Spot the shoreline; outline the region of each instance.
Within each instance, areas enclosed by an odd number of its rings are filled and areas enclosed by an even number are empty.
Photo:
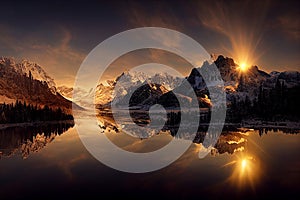
[[[300,131],[300,122],[290,121],[243,121],[240,123],[242,127],[249,128],[281,128],[286,129],[284,128],[291,129],[299,129]]]
[[[273,129],[271,128],[286,129],[293,129],[300,130],[300,122],[288,121],[280,121],[276,122],[272,121],[244,121],[240,123],[224,123],[224,125],[223,129],[230,128],[244,128],[253,129],[268,128]],[[12,127],[21,127],[36,126],[52,124],[58,124],[65,123],[74,124],[75,126],[75,122],[72,120],[63,120],[61,121],[44,121],[30,122],[18,123],[4,124],[0,124],[0,130]],[[209,123],[203,123],[199,125],[202,126],[209,126]]]
[[[58,121],[45,121],[29,122],[16,123],[0,124],[0,130],[7,129],[5,128],[18,127],[23,127],[36,126],[52,124],[60,124],[65,123],[74,124],[75,126],[75,122],[72,120],[62,120]]]
[[[232,123],[224,123],[223,131],[225,127],[226,128],[238,128],[255,129],[255,130],[262,129],[287,129],[300,130],[300,122],[294,122],[292,121],[288,122],[286,121],[282,122],[277,122],[271,121],[267,122],[267,121],[262,122],[258,121],[252,121],[250,122]],[[210,124],[204,124],[208,126]]]

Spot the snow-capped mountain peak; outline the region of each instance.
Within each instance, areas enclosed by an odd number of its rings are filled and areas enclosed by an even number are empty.
[[[0,63],[6,66],[15,66],[16,64],[14,58],[10,57],[11,58],[5,57],[1,57],[0,59]]]
[[[50,89],[55,95],[56,91],[56,85],[53,78],[50,77],[43,69],[39,64],[32,62],[29,61],[24,59],[20,64],[16,65],[17,67],[17,71],[18,69],[21,73],[29,75],[30,72],[33,78],[34,79],[42,81],[45,81]]]
[[[18,64],[13,58],[6,58],[2,57],[0,60],[0,103],[13,103],[17,100],[24,102],[27,104],[37,105],[42,107],[46,105],[53,109],[61,108],[65,113],[71,113],[72,103],[63,97],[58,93],[56,91],[54,80],[44,71],[40,65],[24,60]]]
[[[107,105],[114,100],[115,104],[116,103],[131,91],[135,90],[139,86],[146,85],[150,85],[153,90],[162,90],[163,93],[167,92],[175,88],[181,84],[184,78],[175,77],[170,75],[166,73],[159,73],[151,76],[139,71],[125,71],[114,80],[107,80],[105,84],[102,83],[98,84],[96,88],[89,91],[86,89],[79,88],[78,92],[77,97],[83,97],[76,100],[81,106],[85,107],[86,103],[84,100],[86,98],[95,98],[95,104],[102,105]],[[64,96],[65,98],[72,99],[73,92],[73,88],[71,88],[62,86],[58,88],[58,92]],[[156,84],[150,84],[154,82]],[[162,87],[158,87],[159,84]]]
[[[46,83],[50,89],[53,94],[56,94],[56,85],[53,78],[50,77],[43,69],[39,64],[33,62],[27,61],[29,60],[23,59],[20,63],[16,63],[14,59],[15,58],[11,58],[1,57],[0,59],[0,63],[4,64],[8,67],[9,66],[16,72],[22,75],[30,76],[30,73],[33,79],[41,81]]]

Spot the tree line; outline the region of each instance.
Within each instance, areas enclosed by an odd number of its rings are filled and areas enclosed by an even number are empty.
[[[6,103],[0,104],[0,123],[4,124],[5,123],[22,123],[27,122],[48,121],[73,120],[73,116],[70,114],[65,114],[61,108],[55,109],[53,109],[46,105],[42,107],[35,105],[25,103],[27,102],[22,102],[18,100],[17,99],[15,103],[7,104]]]
[[[259,88],[258,94],[252,101],[248,96],[243,100],[238,100],[233,98],[227,111],[227,116],[226,120],[233,122],[238,122],[244,119],[250,119],[257,118],[262,120],[273,121],[282,121],[287,120],[298,121],[300,118],[300,107],[298,101],[300,98],[300,87],[298,86],[290,88],[286,87],[283,80],[277,80],[275,86],[272,88],[264,88],[262,83]]]

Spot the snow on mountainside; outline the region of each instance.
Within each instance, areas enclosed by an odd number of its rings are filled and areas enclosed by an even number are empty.
[[[138,86],[147,85],[151,86],[151,90],[162,90],[163,94],[179,86],[183,80],[183,79],[178,77],[174,77],[168,74],[164,73],[158,73],[152,76],[149,76],[141,72],[129,71],[131,72],[125,72],[123,73],[117,78],[113,87],[114,91],[112,94],[113,103],[116,104],[120,101],[130,92],[132,95],[132,91],[136,90]],[[162,85],[163,87],[162,88],[156,87],[158,85]],[[155,83],[153,88],[150,83]]]
[[[115,104],[131,91],[135,90],[137,86],[146,85],[151,82],[159,84],[164,86],[162,90],[166,92],[171,90],[178,86],[182,81],[182,79],[178,77],[174,77],[168,74],[161,74],[163,73],[152,75],[154,76],[149,76],[142,72],[130,71],[125,71],[119,76],[114,80],[107,80],[105,85],[101,83],[97,85],[96,89],[90,88],[92,89],[84,89],[80,88],[76,91],[80,93],[76,95],[79,99],[75,100],[82,106],[85,107],[86,103],[84,100],[86,98],[95,98],[95,104],[102,105],[107,105],[114,100]],[[73,98],[73,89],[65,86],[61,86],[57,88],[57,91],[67,99],[72,100]],[[162,89],[160,88],[156,88],[157,89]],[[118,86],[116,89],[116,85]],[[155,89],[154,87],[151,89]]]
[[[63,96],[65,98],[71,101],[79,103],[79,106],[85,107],[89,105],[87,104],[89,103],[85,102],[85,99],[89,98],[87,99],[93,98],[94,91],[93,89],[87,90],[81,88],[77,88],[77,93],[76,97],[77,97],[75,100],[73,94],[74,90],[73,88],[65,86],[60,86],[58,87],[57,88],[57,92]]]
[[[248,101],[252,102],[257,101],[261,86],[266,89],[273,89],[278,81],[284,84],[286,88],[300,87],[300,72],[274,72],[269,74],[261,70],[256,66],[248,66],[247,70],[242,70],[238,64],[236,64],[232,58],[228,58],[221,55],[216,58],[214,63],[219,70],[222,80],[218,80],[215,75],[211,74],[208,69],[214,65],[208,62],[204,62],[200,68],[196,69],[194,68],[186,79],[190,83],[197,95],[201,107],[206,107],[212,105],[209,99],[209,92],[207,86],[212,87],[219,87],[222,81],[224,82],[224,89],[226,92],[227,103],[229,104],[234,101],[240,102],[241,101]],[[179,90],[182,79],[178,82],[179,79],[173,78],[168,81],[168,76],[163,76],[159,74],[155,76],[160,84],[161,84],[170,91],[175,88],[176,93],[184,90]],[[172,97],[169,93],[163,93],[159,101],[166,105],[176,105],[176,100],[172,101]],[[199,71],[205,72],[209,72],[210,74],[209,78],[212,85],[207,85]],[[146,102],[151,102],[148,99]],[[217,102],[214,103],[218,106]],[[182,94],[176,94],[179,96]]]
[[[220,55],[214,62],[220,72],[222,78],[224,82],[225,88],[228,91],[236,92],[238,89],[241,93],[243,89],[244,90],[251,91],[258,86],[261,82],[265,81],[271,76],[260,70],[259,70],[257,66],[252,66],[247,69],[247,72],[241,72],[239,65],[236,64],[232,58],[226,58]],[[205,82],[200,74],[197,69],[193,69],[191,73],[187,79],[195,89],[200,90],[206,88]],[[205,70],[209,70],[211,66],[207,61],[200,67]]]
[[[219,55],[214,62],[219,70],[224,83],[228,103],[235,101],[245,101],[247,97],[251,101],[255,100],[259,93],[260,86],[266,89],[274,88],[277,81],[283,82],[287,88],[300,87],[300,73],[295,71],[283,72],[272,72],[269,74],[261,70],[256,66],[249,66],[245,71],[241,70],[239,65],[235,63],[233,59]],[[207,88],[205,82],[200,74],[197,69],[193,69],[187,79],[198,94],[205,94],[209,95],[207,92]],[[204,62],[203,66],[201,66],[202,70],[208,69],[212,66],[208,62]]]
[[[66,99],[58,93],[56,91],[54,80],[37,64],[29,62],[24,60],[20,63],[16,63],[13,58],[5,58],[1,57],[0,60],[0,103],[13,103],[17,100],[42,107],[47,105],[51,108],[58,109],[58,108],[62,109],[66,113],[71,113],[72,106],[72,102]]]
[[[300,72],[294,71],[284,71],[286,72],[282,72],[278,74],[277,78],[280,80],[284,80],[285,81],[285,85],[287,88],[296,87],[294,86],[299,86],[300,78]]]
[[[113,92],[114,86],[112,85],[107,85],[109,86],[104,85],[101,83],[98,85],[97,86],[95,94],[95,104],[99,104],[102,105],[107,104],[107,103],[112,101],[113,97]]]
[[[18,65],[17,66],[23,73],[23,74],[27,73],[26,74],[32,73],[31,74],[33,78],[34,79],[42,81],[45,81],[50,89],[55,95],[56,91],[56,85],[53,78],[52,78],[45,72],[41,66],[36,63],[28,61],[29,60],[22,60],[22,62]]]
[[[257,98],[261,85],[265,88],[273,88],[275,85],[277,80],[283,81],[286,87],[294,87],[300,85],[300,72],[272,72],[269,74],[261,70],[256,66],[249,66],[246,71],[242,71],[239,65],[235,63],[233,59],[225,57],[221,55],[215,58],[214,64],[216,65],[220,72],[226,93],[228,103],[235,101],[245,101],[247,97],[251,101],[253,101]],[[165,73],[158,73],[152,76],[148,76],[142,72],[129,71],[125,71],[114,80],[109,80],[104,84],[99,84],[96,88],[88,89],[79,89],[78,91],[80,94],[76,97],[89,98],[95,98],[95,104],[106,106],[110,105],[111,102],[118,104],[123,101],[123,99],[143,85],[148,85],[147,89],[152,90],[149,94],[158,92],[162,94],[162,100],[168,105],[167,101],[171,102],[168,92],[173,90],[179,87],[184,79],[183,78],[175,77]],[[197,95],[201,105],[205,107],[212,104],[209,100],[209,93],[205,81],[197,69],[193,69],[186,79],[194,89]],[[58,92],[67,98],[72,99],[73,88],[58,87]],[[205,61],[201,67],[203,71],[208,70],[212,64]],[[141,101],[145,103],[151,102],[155,99],[148,99]],[[86,104],[83,100],[78,99],[82,107]],[[222,80],[213,80],[214,83],[218,83]],[[181,94],[177,94],[185,98],[189,98]],[[157,85],[162,85],[162,88],[158,88]],[[217,77],[212,75],[211,78]]]
[[[224,81],[224,88],[227,94],[227,100],[230,102],[234,98],[240,100],[244,100],[247,96],[251,99],[257,97],[259,87],[261,83],[265,82],[270,76],[270,75],[260,70],[259,70],[257,66],[250,66],[246,71],[242,71],[239,65],[235,63],[233,59],[219,55],[214,62],[214,63],[219,70],[223,81]],[[193,69],[187,79],[192,86],[200,95],[205,95],[203,94],[209,95],[205,82],[199,72],[200,68],[198,69]],[[201,71],[202,70],[207,72],[212,65],[205,61],[201,67]]]
[[[43,82],[45,81],[53,94],[56,94],[56,85],[53,78],[50,77],[43,69],[39,64],[25,60],[25,59],[20,62],[22,63],[16,63],[13,58],[9,58],[1,57],[0,59],[0,63],[11,66],[16,72],[22,75],[26,75],[29,76],[30,72],[33,79],[35,79]]]
[[[72,101],[73,90],[74,89],[66,86],[60,86],[58,87],[57,88],[57,92],[61,94],[62,96],[71,101]]]

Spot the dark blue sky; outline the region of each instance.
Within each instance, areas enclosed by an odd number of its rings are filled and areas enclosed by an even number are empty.
[[[295,1],[160,1],[53,1],[35,2],[31,1],[3,1],[1,5],[0,30],[0,55],[14,57],[18,60],[25,58],[39,63],[57,80],[58,84],[71,84],[76,72],[85,56],[97,45],[102,41],[111,36],[125,30],[145,26],[156,26],[174,29],[182,32],[190,36],[202,44],[209,53],[221,54],[232,57],[240,62],[244,59],[249,63],[256,65],[269,72],[275,70],[281,71],[288,70],[300,70],[299,56],[300,52],[299,3]]]

